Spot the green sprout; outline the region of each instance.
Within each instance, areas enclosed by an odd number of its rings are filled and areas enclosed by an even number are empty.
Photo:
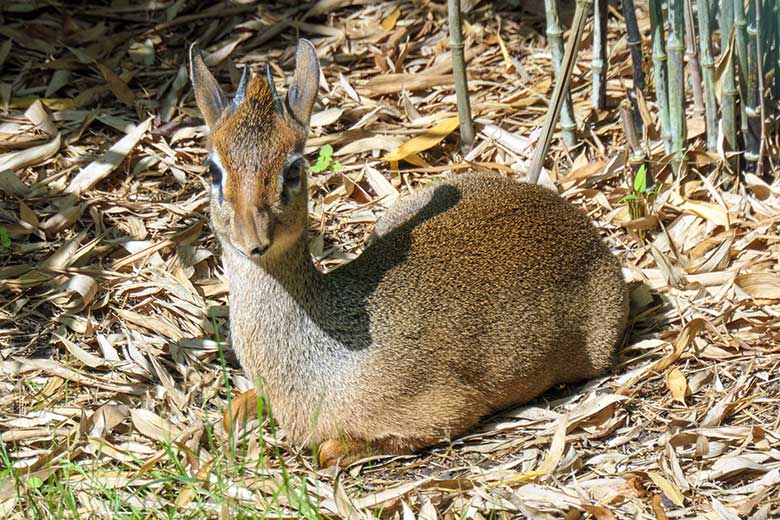
[[[11,244],[11,239],[9,235],[8,230],[4,226],[0,226],[0,246],[6,248],[10,248]]]
[[[642,164],[634,174],[632,190],[620,200],[628,205],[629,213],[631,220],[636,220],[645,217],[649,215],[653,200],[658,193],[657,186],[648,187],[648,171],[646,165]],[[639,236],[644,237],[644,232],[640,231]]]
[[[336,161],[333,161],[333,147],[329,144],[325,144],[319,151],[317,161],[308,169],[313,173],[319,173],[325,171],[337,172],[343,168],[342,164]]]
[[[642,164],[635,174],[633,184],[633,190],[622,198],[621,202],[638,201],[641,196],[646,198],[656,194],[657,192],[656,188],[654,187],[649,190],[647,188],[647,169],[644,163]]]

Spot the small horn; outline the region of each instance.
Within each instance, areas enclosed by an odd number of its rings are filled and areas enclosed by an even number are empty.
[[[233,99],[232,111],[235,111],[244,100],[245,98],[247,86],[249,75],[249,67],[246,65],[244,65],[242,73],[237,90]]]
[[[274,81],[272,75],[270,64],[266,64],[266,80],[268,84],[272,94],[273,99],[274,109],[277,113],[282,113],[282,104],[276,90]]]

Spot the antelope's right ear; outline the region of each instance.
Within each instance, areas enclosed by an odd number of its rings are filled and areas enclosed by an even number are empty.
[[[301,126],[308,128],[311,114],[318,90],[320,69],[315,47],[310,41],[302,38],[298,42],[296,52],[296,66],[292,81],[287,93],[286,102],[289,109],[294,118]]]
[[[204,61],[196,42],[191,45],[189,54],[190,66],[190,75],[196,102],[209,128],[212,130],[227,106],[227,99],[215,78],[208,69]]]

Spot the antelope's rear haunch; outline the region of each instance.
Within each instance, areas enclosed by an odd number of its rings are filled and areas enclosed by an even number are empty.
[[[319,62],[314,47],[306,40],[298,41],[295,72],[285,98],[278,97],[271,79],[244,75],[234,100],[229,102],[198,52],[191,52],[191,74],[196,100],[210,129],[211,221],[223,248],[224,270],[229,280],[231,340],[241,364],[270,403],[274,416],[290,441],[300,445],[319,443],[321,464],[348,463],[366,455],[410,452],[466,431],[484,415],[533,398],[551,386],[591,378],[608,370],[627,323],[628,299],[619,264],[584,215],[553,192],[496,175],[460,175],[415,191],[390,208],[376,227],[373,240],[359,258],[328,274],[316,270],[307,248],[307,175],[303,149],[319,81]]]

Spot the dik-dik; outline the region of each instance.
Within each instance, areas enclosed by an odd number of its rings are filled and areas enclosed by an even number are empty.
[[[320,444],[320,464],[348,463],[367,454],[406,454],[462,433],[487,414],[533,398],[555,384],[574,382],[599,375],[608,370],[627,323],[628,301],[620,265],[584,214],[549,190],[496,175],[462,174],[415,191],[390,208],[377,225],[371,242],[359,258],[325,275],[314,266],[307,245],[307,163],[302,154],[321,73],[316,52],[309,40],[298,41],[295,71],[285,97],[278,97],[271,77],[247,77],[246,67],[233,101],[228,100],[198,52],[190,51],[191,75],[196,101],[210,130],[211,223],[222,245],[224,270],[229,281],[231,340],[241,365],[270,403],[275,418],[289,440],[298,445]]]

